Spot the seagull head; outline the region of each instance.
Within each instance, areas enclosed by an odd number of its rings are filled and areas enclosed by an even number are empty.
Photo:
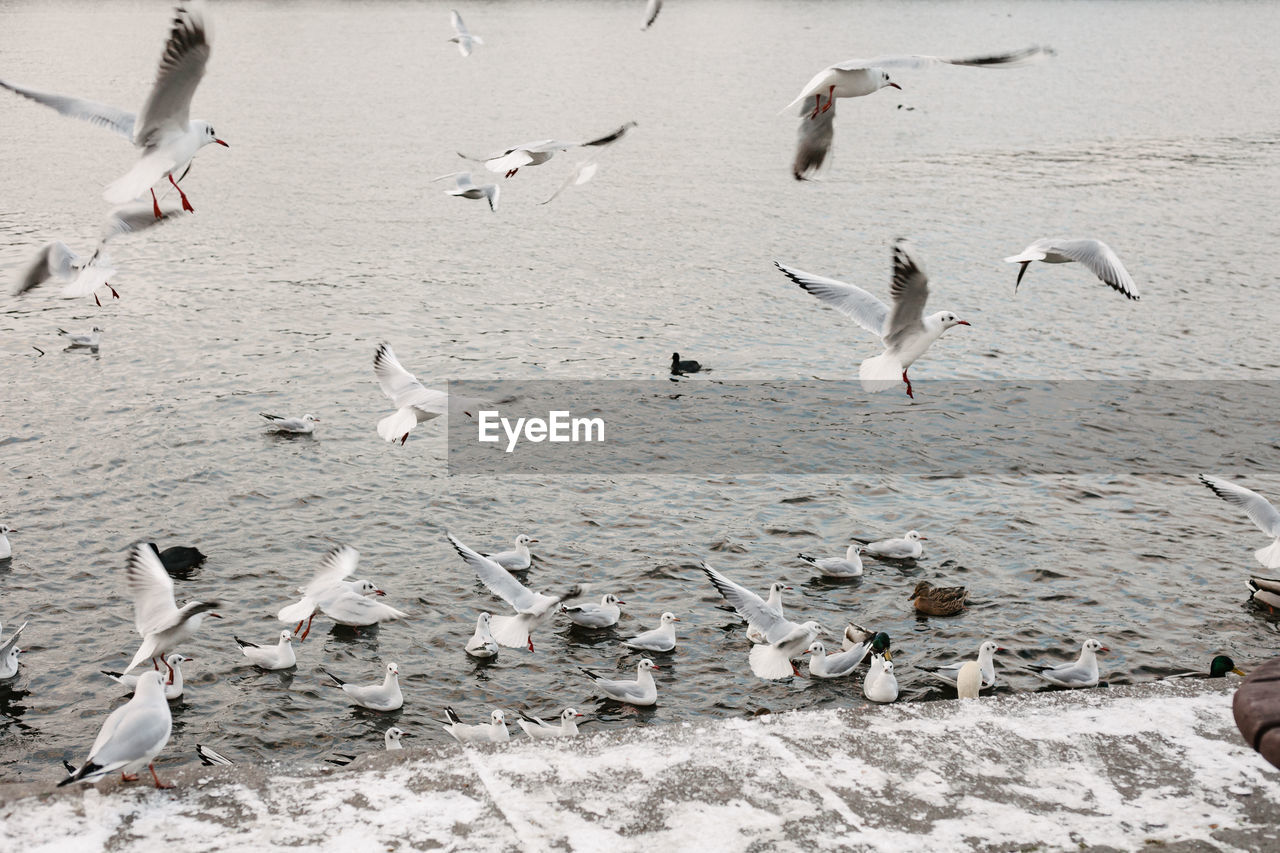
[[[525,534],[521,534],[516,537],[515,542],[517,546],[528,546],[529,544],[538,542],[537,539]]]
[[[963,325],[968,326],[972,325],[968,321],[960,319],[950,312],[940,312],[932,316],[934,316],[942,329],[945,330],[957,325]]]
[[[495,709],[491,714],[491,721],[494,726],[500,726],[505,725],[505,716],[503,711],[499,709]]]
[[[286,642],[290,642],[294,637],[293,632],[287,629],[281,632],[280,636],[280,640]]]
[[[808,653],[820,655],[826,655],[826,650],[823,643],[815,640],[815,641],[811,643],[804,653]]]
[[[215,130],[208,122],[200,121],[196,121],[191,123],[196,126],[200,135],[202,140],[202,144],[216,143],[224,147],[229,147],[228,143],[217,137]]]
[[[316,416],[312,414],[306,414],[303,416],[303,420],[308,422],[317,423],[321,420]]]
[[[792,591],[792,587],[781,582],[774,582],[770,588],[771,593],[775,593],[780,595],[783,591]]]
[[[668,624],[681,620],[672,613],[670,612],[666,612],[661,615],[660,621],[663,625]]]
[[[369,595],[385,596],[385,592],[378,588],[371,582],[367,580],[361,580],[355,583],[355,591],[362,596],[371,596]]]
[[[393,662],[387,664],[386,668],[388,673],[392,675],[398,675],[398,665]]]
[[[890,79],[888,73],[884,71],[880,71],[880,84],[879,88],[891,87],[901,91],[902,87]]]
[[[1083,645],[1084,650],[1092,652],[1108,652],[1111,650],[1104,646],[1097,640],[1092,638],[1085,641]]]
[[[583,716],[584,715],[573,708],[566,708],[561,714],[560,716],[562,720],[567,720]]]
[[[927,537],[922,536],[917,530],[909,530],[904,538],[910,541],[927,541]]]
[[[639,670],[644,671],[658,669],[660,668],[649,659],[645,658],[640,661],[638,665]]]

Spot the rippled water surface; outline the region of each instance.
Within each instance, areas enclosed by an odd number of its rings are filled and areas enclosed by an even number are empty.
[[[642,3],[488,3],[461,10],[486,43],[465,61],[448,43],[448,6],[434,3],[214,3],[215,51],[194,108],[232,147],[203,150],[185,184],[198,214],[116,247],[118,302],[62,301],[53,287],[0,302],[0,520],[14,527],[14,560],[0,567],[0,616],[6,631],[28,619],[21,675],[0,685],[0,776],[55,779],[60,758],[81,758],[120,692],[97,671],[122,667],[139,644],[122,581],[125,549],[136,540],[199,545],[211,558],[177,595],[223,601],[221,613],[184,652],[195,658],[164,762],[188,762],[198,741],[245,760],[379,748],[389,720],[431,742],[444,705],[476,718],[493,705],[550,713],[570,703],[608,727],[860,701],[859,681],[763,683],[748,674],[742,630],[695,567],[704,559],[753,588],[790,581],[788,612],[839,626],[852,618],[892,633],[904,699],[942,697],[919,668],[971,652],[987,636],[1001,641],[1001,690],[1036,689],[1021,664],[1073,654],[1083,636],[1103,638],[1108,682],[1143,681],[1227,651],[1247,667],[1276,653],[1277,623],[1247,605],[1244,584],[1262,535],[1183,472],[1136,472],[1122,460],[1068,476],[944,472],[906,464],[842,476],[740,475],[710,459],[684,476],[445,476],[443,426],[427,423],[402,447],[381,443],[373,426],[389,409],[371,376],[373,346],[386,340],[421,379],[661,378],[672,349],[715,367],[710,380],[849,378],[876,343],[779,276],[774,258],[888,293],[890,241],[911,236],[932,275],[932,304],[968,318],[912,369],[915,378],[1276,379],[1280,76],[1273,59],[1280,7],[1246,3],[719,3],[671,0],[650,32],[639,31]],[[0,92],[0,272],[9,277],[48,239],[89,249],[105,209],[99,193],[134,157],[124,140]],[[157,3],[0,2],[0,78],[136,109],[153,74],[167,19]],[[496,604],[444,542],[445,529],[488,551],[527,531],[540,539],[529,584],[545,589],[584,579],[627,600],[617,631],[542,630],[536,654],[507,649],[489,666],[462,654],[477,611]],[[818,183],[796,184],[789,172],[795,120],[777,111],[825,63],[900,51],[967,55],[1035,43],[1057,48],[1053,62],[1013,71],[954,68],[897,74],[904,88],[841,104],[833,163]],[[361,549],[361,567],[411,619],[359,634],[319,620],[292,673],[262,673],[244,664],[231,635],[267,642],[280,628],[273,614],[338,541]],[[500,209],[446,197],[430,179],[460,168],[455,150],[485,152],[535,138],[589,139],[630,119],[637,129],[603,155],[596,180],[541,207],[581,155],[566,154],[505,181]],[[577,666],[624,672],[638,659],[617,644],[671,609],[682,616],[679,648],[659,661],[659,706],[642,711],[599,702]],[[1118,250],[1144,292],[1129,303],[1074,266],[1033,268],[1015,300],[1009,256],[1039,236],[1098,235]],[[794,557],[799,550],[835,552],[854,534],[895,535],[911,527],[930,536],[925,557],[913,566],[870,562],[861,582],[819,581]],[[373,682],[388,659],[399,662],[406,707],[394,716],[354,710],[318,669]],[[916,620],[905,597],[918,577],[968,584],[973,604],[960,618]],[[280,439],[265,432],[259,411],[321,416],[315,437]],[[1220,472],[1280,498],[1280,473],[1244,455]],[[62,350],[55,329],[105,328],[99,354]],[[1035,435],[1045,414],[1029,411],[1016,428]]]

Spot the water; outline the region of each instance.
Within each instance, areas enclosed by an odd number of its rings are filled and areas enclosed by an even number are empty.
[[[121,571],[129,542],[198,544],[211,558],[178,597],[222,600],[224,615],[184,651],[195,658],[164,762],[188,762],[197,741],[239,758],[309,758],[378,747],[389,720],[432,742],[444,704],[477,718],[491,705],[549,713],[570,703],[611,727],[861,701],[856,681],[765,683],[746,675],[740,630],[694,567],[703,559],[757,590],[780,577],[796,586],[788,610],[839,625],[853,617],[891,632],[905,699],[939,697],[918,668],[1000,639],[1002,690],[1037,686],[1013,664],[1072,654],[1085,635],[1105,639],[1108,682],[1140,681],[1227,650],[1246,666],[1275,654],[1277,625],[1244,604],[1244,581],[1261,534],[1186,475],[936,476],[934,470],[802,477],[720,474],[538,478],[447,477],[441,425],[424,425],[402,449],[378,441],[373,424],[389,410],[369,370],[375,343],[386,340],[421,379],[660,378],[673,349],[715,367],[714,379],[848,378],[875,343],[779,276],[773,258],[887,293],[891,240],[910,235],[932,274],[932,303],[974,323],[949,333],[913,370],[914,378],[1278,379],[1274,337],[1280,89],[1271,40],[1280,10],[1269,4],[669,4],[651,32],[639,32],[642,3],[502,3],[462,11],[486,44],[464,61],[450,44],[446,4],[216,3],[214,55],[194,107],[233,147],[205,149],[187,181],[196,218],[117,246],[119,303],[63,302],[52,289],[2,303],[1,519],[18,529],[0,600],[5,631],[29,618],[21,676],[0,689],[0,765],[7,780],[56,779],[59,757],[80,758],[120,693],[96,671],[121,668],[138,645]],[[89,248],[104,210],[100,188],[132,163],[125,141],[10,96],[0,101],[0,268],[13,271],[49,238]],[[154,72],[166,18],[154,4],[0,3],[0,66],[5,79],[136,108]],[[445,528],[479,548],[502,548],[519,531],[539,537],[534,587],[588,579],[629,602],[617,633],[542,632],[536,655],[506,649],[493,666],[475,665],[461,653],[478,608],[495,605],[446,545]],[[841,104],[832,166],[819,183],[797,185],[789,175],[795,120],[775,113],[821,65],[855,55],[980,52],[1051,43],[1056,61],[1023,71],[948,69],[898,75],[905,89]],[[277,610],[335,541],[359,547],[363,567],[413,619],[357,635],[318,623],[293,674],[263,674],[245,666],[230,636],[269,642]],[[533,138],[590,138],[629,119],[639,126],[605,155],[597,179],[542,207],[573,162],[568,154],[506,182],[499,212],[443,195],[428,179],[460,168],[454,150],[484,152]],[[575,665],[622,672],[635,664],[614,640],[650,627],[666,608],[681,613],[681,645],[661,669],[655,710],[598,706]],[[1121,253],[1145,296],[1130,304],[1075,267],[1033,267],[1015,300],[1008,255],[1046,234],[1097,234]],[[839,547],[851,533],[897,534],[916,526],[931,539],[916,567],[875,565],[853,586],[814,581],[794,553]],[[353,711],[317,668],[372,682],[386,659],[399,662],[407,705],[395,716]],[[904,600],[917,577],[968,584],[975,602],[962,618],[916,621]],[[316,437],[284,440],[265,434],[258,411],[320,415]],[[106,328],[99,355],[61,351],[54,329]],[[1222,473],[1280,498],[1277,474],[1244,460]]]

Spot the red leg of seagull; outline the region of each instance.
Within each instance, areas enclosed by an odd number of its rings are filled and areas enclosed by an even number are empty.
[[[121,297],[116,290],[107,282],[103,282],[111,291],[113,298],[118,299]]]
[[[309,633],[311,626],[312,620],[314,617],[314,612],[308,619],[306,629],[301,636],[299,641],[300,643],[304,641]],[[300,620],[298,628],[302,627],[302,622]],[[295,628],[295,633],[297,632]]]
[[[793,675],[796,676],[802,675],[796,666],[792,661]]]
[[[909,379],[907,375],[907,371],[904,369],[902,376],[903,381],[907,386],[907,393],[909,397],[914,398],[912,387]]]
[[[169,671],[169,675],[165,685],[172,685],[174,682],[175,674],[171,665],[168,664],[167,659],[165,662],[166,667]]]
[[[153,201],[153,211],[155,219],[162,219],[162,214],[153,188],[151,194]]]
[[[177,190],[181,198],[183,210],[189,212],[194,212],[194,208],[191,206],[187,197],[174,179],[171,173],[168,178],[173,187]]]
[[[94,293],[95,303],[99,306],[97,307],[101,307],[101,304],[97,295],[96,292]]]
[[[828,99],[827,104],[823,106],[821,111],[824,113],[830,110],[833,104],[833,100],[834,84],[829,87]]]
[[[530,634],[527,639],[528,639],[528,649],[531,653],[535,651],[533,641]]]
[[[809,117],[812,120],[816,119],[820,112],[821,100],[820,94],[815,94],[815,105],[813,110]]]
[[[518,171],[518,167],[508,170],[504,177],[509,178],[515,175]]]
[[[159,671],[159,664],[156,658],[153,657],[151,660],[152,660],[154,670]]]
[[[148,767],[152,774],[156,789],[170,789],[176,787],[172,784],[165,784],[160,781],[157,776],[153,765],[149,763]]]
[[[407,431],[402,437],[401,441],[402,447],[406,443],[408,435]]]
[[[129,781],[127,782],[137,781],[139,777],[136,775],[132,775],[126,774],[122,771],[122,781]]]

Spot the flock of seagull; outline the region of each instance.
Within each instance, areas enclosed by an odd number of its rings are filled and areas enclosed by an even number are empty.
[[[64,297],[120,297],[108,280],[117,273],[105,251],[109,241],[188,215],[194,209],[181,184],[197,152],[210,143],[228,147],[208,122],[189,118],[190,103],[211,53],[202,4],[178,6],[151,91],[137,114],[83,99],[50,94],[0,79],[0,88],[122,135],[141,151],[136,165],[106,187],[102,197],[112,205],[94,252],[85,257],[58,241],[45,244],[20,273],[13,292],[20,296],[51,280],[65,280]],[[117,771],[129,780],[146,767],[160,787],[152,762],[168,742],[173,727],[168,702],[183,695],[181,648],[217,610],[217,602],[177,603],[165,555],[146,542],[129,551],[125,575],[141,643],[126,668],[105,675],[134,692],[132,699],[109,714],[85,759],[60,784],[98,780]],[[748,666],[761,679],[781,679],[801,674],[794,661],[806,655],[810,677],[845,678],[869,661],[861,689],[870,702],[893,702],[898,696],[889,635],[851,623],[843,630],[838,652],[819,639],[831,633],[816,621],[794,622],[783,614],[784,583],[774,583],[765,599],[704,562],[700,568],[710,583],[747,624]],[[894,243],[890,305],[859,287],[776,263],[786,277],[882,340],[883,354],[863,360],[859,373],[867,389],[878,390],[903,382],[914,397],[907,369],[948,329],[969,323],[948,310],[924,315],[929,283],[923,264],[909,243]],[[595,630],[617,625],[624,602],[611,593],[591,601],[580,584],[552,592],[535,592],[515,577],[532,566],[531,536],[519,535],[512,550],[484,556],[449,533],[449,543],[482,584],[511,607],[507,613],[480,612],[464,653],[490,659],[503,647],[535,650],[534,633],[561,613],[576,625]],[[839,63],[820,71],[785,109],[799,108],[800,126],[793,175],[803,181],[824,164],[833,138],[836,101],[901,86],[889,77],[889,70],[952,66],[1011,68],[1046,59],[1053,51],[1034,47],[985,57],[890,56]],[[404,619],[408,614],[379,600],[386,594],[371,581],[354,578],[360,554],[346,544],[330,550],[296,602],[281,607],[276,616],[285,625],[274,644],[233,638],[251,665],[266,670],[292,669],[299,662],[294,644],[304,642],[317,615],[355,628]],[[374,352],[374,377],[395,409],[376,424],[380,438],[403,445],[417,424],[454,412],[472,413],[477,402],[427,388],[402,366],[386,343]],[[1015,292],[1032,262],[1082,264],[1107,285],[1135,301],[1139,290],[1115,252],[1097,239],[1055,238],[1036,241],[1006,261],[1020,265]],[[635,126],[630,121],[606,135],[583,141],[538,140],[479,157],[462,156],[507,179],[564,151],[610,146]],[[911,530],[901,538],[850,544],[842,557],[798,556],[822,574],[837,579],[861,576],[863,555],[891,561],[919,559],[925,537]],[[1274,541],[1255,554],[1264,567],[1280,569],[1280,514],[1265,498],[1238,484],[1205,474],[1203,484],[1241,509]],[[653,658],[642,657],[633,680],[615,679],[585,668],[580,671],[605,698],[638,706],[654,705],[659,697]],[[985,640],[974,660],[957,660],[931,672],[966,698],[996,685],[995,641]],[[321,668],[354,704],[376,711],[393,712],[403,705],[398,664],[386,662],[381,682],[354,684]],[[1063,688],[1091,687],[1099,683],[1098,653],[1109,649],[1089,637],[1075,661],[1036,668],[1041,679]],[[920,581],[908,599],[920,614],[946,617],[963,611],[969,591]],[[503,710],[494,708],[487,723],[469,724],[447,707],[442,728],[460,742],[501,742],[510,738]],[[656,655],[673,653],[677,646],[676,613],[663,612],[656,627],[623,642],[626,647]],[[533,739],[576,736],[581,713],[569,706],[552,723],[521,711],[520,727]],[[498,184],[477,184],[469,171],[439,177],[452,182],[447,194],[487,202],[496,213],[500,192]],[[262,414],[272,430],[310,434],[320,418]],[[22,624],[0,647],[0,679],[16,675]],[[451,40],[464,58],[483,43],[453,11]],[[1254,599],[1268,607],[1280,606],[1280,580],[1255,577],[1249,581]],[[59,331],[72,347],[99,348],[102,328],[86,333]],[[590,160],[577,165],[560,189],[589,181],[599,165]],[[701,364],[672,355],[672,374],[698,372]],[[398,750],[404,732],[394,726],[386,731],[385,748]],[[9,527],[0,526],[0,561],[10,558]],[[661,0],[648,0],[643,26],[651,26],[661,7]],[[1215,660],[1210,674],[1239,670],[1224,657]],[[198,750],[205,763],[230,763],[202,745]],[[180,204],[162,204],[168,191],[176,191]],[[153,669],[133,673],[150,660]]]

